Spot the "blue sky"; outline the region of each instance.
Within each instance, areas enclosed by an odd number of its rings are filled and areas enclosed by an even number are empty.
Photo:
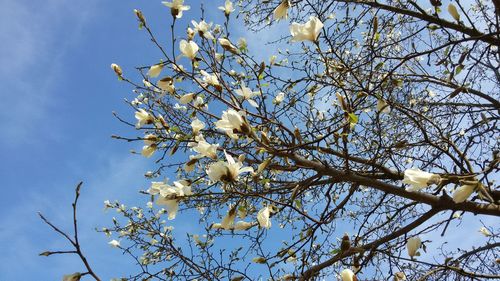
[[[2,103],[0,130],[0,154],[3,160],[0,165],[1,187],[4,195],[0,198],[1,213],[0,222],[0,280],[60,280],[63,274],[83,270],[79,259],[71,256],[38,257],[38,253],[47,250],[68,249],[66,243],[38,219],[36,212],[41,211],[56,224],[70,230],[70,207],[74,186],[80,181],[84,181],[80,209],[81,241],[95,269],[105,280],[128,273],[129,260],[118,251],[110,248],[104,235],[94,232],[93,228],[109,225],[111,214],[104,215],[102,202],[106,199],[119,199],[130,205],[145,203],[137,191],[146,187],[149,182],[141,175],[151,167],[153,161],[127,153],[131,149],[138,149],[140,144],[130,144],[110,139],[111,134],[134,136],[134,131],[118,122],[111,114],[113,110],[132,120],[133,114],[123,102],[123,98],[133,99],[130,86],[119,82],[109,66],[113,62],[119,63],[125,72],[133,71],[133,66],[156,63],[161,56],[148,40],[143,31],[138,30],[133,9],[140,8],[156,30],[167,29],[171,19],[169,10],[158,1],[116,0],[81,0],[77,1],[57,0],[36,1],[30,0],[0,0],[0,23],[2,27],[0,34],[0,92]],[[234,31],[236,38],[245,35],[252,51],[253,44],[271,39],[276,30],[269,30],[258,35],[245,33],[243,26]],[[200,1],[188,2],[194,10],[185,14],[179,27],[186,27],[190,18],[196,18]],[[215,21],[223,14],[214,8],[224,1],[206,1],[206,3],[217,3],[211,7],[207,5],[208,20]],[[271,48],[258,48],[256,53],[259,59],[267,59],[271,53]],[[197,227],[192,225],[185,225],[186,229]]]

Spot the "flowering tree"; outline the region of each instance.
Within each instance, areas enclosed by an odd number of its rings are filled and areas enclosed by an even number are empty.
[[[499,168],[498,122],[500,118],[500,3],[496,1],[428,1],[310,0],[226,1],[220,8],[226,20],[218,24],[209,23],[209,19],[187,20],[193,9],[180,0],[165,3],[172,16],[169,43],[159,40],[143,14],[135,9],[139,24],[162,55],[162,59],[137,68],[137,72],[125,72],[115,63],[112,67],[119,79],[131,85],[138,97],[129,103],[135,112],[136,121],[117,116],[120,121],[136,129],[137,137],[113,136],[118,139],[145,142],[141,155],[156,159],[158,169],[145,175],[152,180],[151,187],[143,192],[148,202],[144,207],[128,208],[117,202],[105,202],[107,208],[115,208],[124,216],[102,232],[119,237],[125,242],[113,240],[111,244],[133,257],[140,269],[123,280],[254,280],[261,278],[276,280],[334,280],[336,275],[342,280],[474,280],[499,278],[499,230],[491,224],[471,230],[467,222],[482,219],[487,221],[500,216],[500,190],[495,182]],[[287,45],[265,61],[255,59],[245,40],[230,37],[231,25],[238,13],[250,30],[257,31],[281,21],[289,22],[289,33],[265,46]],[[168,222],[183,216],[196,217],[205,230],[187,237],[175,236]],[[467,236],[477,235],[477,243],[466,248],[432,241],[458,231]],[[174,172],[177,176],[173,182],[163,181],[164,175]],[[176,33],[178,25],[189,25],[186,32]],[[83,258],[90,276],[100,280]],[[68,275],[66,280],[79,280],[83,274]]]

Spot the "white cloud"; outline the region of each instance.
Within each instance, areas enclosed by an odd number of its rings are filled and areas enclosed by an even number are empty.
[[[44,121],[48,115],[50,110],[56,106],[56,99],[52,93],[56,85],[56,81],[62,78],[64,66],[62,61],[69,47],[77,43],[83,26],[88,19],[94,1],[85,1],[84,6],[73,1],[57,0],[37,1],[15,0],[0,0],[0,24],[3,28],[0,34],[1,49],[0,54],[0,97],[3,103],[13,110],[0,110],[0,118],[10,121],[1,123],[0,128],[4,136],[1,141],[8,145],[20,145],[24,144],[43,129],[50,129],[43,127]]]
[[[73,199],[76,182],[70,179],[62,178],[45,187],[43,183],[37,183],[35,179],[25,181],[24,184],[30,187],[22,198],[17,198],[18,202],[14,208],[6,209],[0,218],[0,241],[2,241],[2,255],[0,255],[0,280],[17,280],[16,276],[22,272],[43,273],[44,280],[59,280],[62,274],[85,270],[77,257],[70,255],[43,257],[36,256],[41,252],[48,250],[71,250],[70,246],[66,240],[54,232],[37,217],[36,212],[41,211],[54,224],[71,233],[72,228],[71,203]],[[130,265],[130,260],[122,256],[121,252],[110,248],[104,235],[93,230],[97,228],[111,224],[110,216],[117,215],[111,212],[107,216],[103,211],[103,200],[108,199],[119,199],[125,202],[143,202],[145,197],[138,195],[138,189],[146,182],[141,176],[148,163],[144,158],[124,153],[122,157],[109,154],[106,162],[95,166],[87,171],[89,176],[84,183],[79,203],[78,214],[80,241],[94,269],[105,277],[113,273],[124,274],[130,269],[124,265]]]

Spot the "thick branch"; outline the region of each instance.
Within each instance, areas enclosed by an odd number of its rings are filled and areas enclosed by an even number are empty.
[[[387,5],[373,1],[339,0],[334,0],[338,2],[359,4],[366,5],[374,8],[378,8],[384,10],[396,13],[396,14],[405,15],[420,19],[424,21],[438,25],[445,28],[451,29],[456,31],[467,35],[471,37],[477,37],[479,40],[493,45],[500,46],[500,40],[494,36],[481,33],[481,32],[476,29],[472,28],[456,23],[452,22],[427,14],[421,13],[415,11],[409,10]]]
[[[417,202],[427,204],[435,208],[466,211],[470,213],[496,216],[500,216],[500,206],[495,204],[485,204],[468,201],[460,203],[455,203],[446,193],[441,197],[421,192],[410,192],[398,186],[374,179],[345,172],[325,166],[318,162],[309,160],[295,154],[287,154],[288,158],[295,160],[299,165],[311,168],[323,174],[332,176],[344,179],[344,181],[349,181],[377,189],[381,191],[396,195],[404,198],[413,200]]]
[[[391,233],[391,234],[370,243],[364,245],[360,247],[352,248],[348,251],[340,253],[329,259],[310,268],[303,273],[300,280],[308,280],[317,273],[323,269],[332,265],[338,261],[346,257],[350,256],[359,252],[364,251],[376,249],[380,245],[390,241],[398,237],[407,233],[425,222],[433,216],[439,212],[439,209],[431,209],[416,220],[404,227],[398,230]]]

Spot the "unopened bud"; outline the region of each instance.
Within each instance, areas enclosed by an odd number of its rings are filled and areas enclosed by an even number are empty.
[[[195,35],[195,33],[193,29],[189,27],[188,29],[187,27],[187,37],[189,41],[193,39]]]
[[[175,8],[172,7],[171,10],[171,14],[174,18],[178,18],[177,17],[179,13],[179,10]]]
[[[264,160],[262,163],[258,165],[258,168],[256,173],[259,174],[264,170],[265,170],[270,163],[271,159],[272,158],[267,158],[269,159]]]
[[[120,66],[114,63],[112,63],[111,66],[112,70],[113,69],[117,76],[121,77],[123,73],[123,72]]]
[[[238,162],[243,163],[244,162],[246,157],[245,154],[242,154],[238,156]]]
[[[144,16],[140,10],[136,9],[134,9],[134,12],[138,19],[142,24],[145,24],[145,20]]]

